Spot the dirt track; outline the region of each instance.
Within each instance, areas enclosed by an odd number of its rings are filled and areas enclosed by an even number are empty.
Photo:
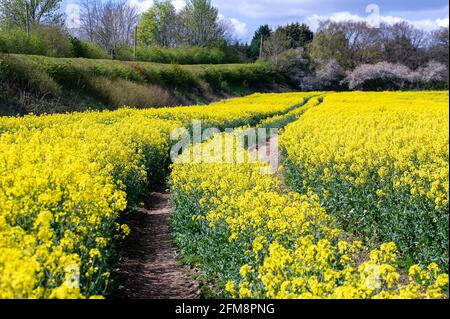
[[[150,194],[145,200],[145,206],[136,213],[131,215],[126,222],[132,231],[129,237],[121,248],[122,261],[117,272],[121,284],[116,297],[123,299],[193,299],[200,298],[200,290],[197,282],[189,278],[187,269],[178,263],[175,254],[176,250],[174,246],[168,220],[170,212],[169,194],[156,192]],[[266,153],[269,157],[279,156],[278,152],[270,153],[269,150],[278,150],[278,136],[273,136],[261,147],[256,146],[249,151]],[[271,167],[278,177],[283,178],[276,167]]]
[[[120,282],[120,286],[116,297],[126,299],[195,299],[200,297],[198,284],[187,276],[187,269],[178,263],[175,254],[175,250],[169,225],[168,218],[170,212],[169,195],[164,193],[152,193],[145,200],[145,208],[140,209],[137,213],[131,214],[127,221],[131,229],[131,234],[122,247],[121,252],[122,261],[117,272]]]

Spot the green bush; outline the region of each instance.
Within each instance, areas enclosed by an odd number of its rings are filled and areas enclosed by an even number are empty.
[[[148,47],[142,46],[137,48],[137,60],[141,61],[170,64],[214,64],[235,63],[239,63],[243,62],[243,59],[226,51],[226,50],[218,48],[203,48],[194,46],[192,47],[168,48]],[[124,57],[124,61],[130,59],[129,57]]]
[[[169,56],[163,52],[161,48],[155,47],[143,47],[141,46],[137,48],[137,59],[140,61],[145,61],[159,63],[171,63],[171,60]]]
[[[73,56],[73,51],[72,44],[68,35],[59,28],[50,26],[44,26],[40,27],[34,27],[30,33],[28,33],[20,29],[14,29],[3,31],[0,35],[0,51],[4,53],[14,53],[40,55],[55,57],[69,57]]]
[[[213,88],[219,89],[231,86],[246,86],[260,83],[271,84],[280,80],[270,67],[263,64],[240,64],[204,66],[200,65],[185,66],[176,64],[169,65],[140,62],[130,62],[101,59],[96,60],[92,59],[59,58],[57,59],[43,56],[9,55],[11,59],[18,60],[38,66],[53,79],[58,83],[68,88],[78,87],[79,82],[84,82],[89,78],[95,76],[104,77],[110,79],[121,79],[140,83],[157,84],[175,88],[188,88],[197,87],[200,81],[204,81]]]
[[[256,87],[261,85],[268,86],[272,85],[275,82],[283,82],[283,78],[275,73],[273,69],[269,66],[261,63],[261,64],[221,65],[209,66],[205,68],[201,78],[205,80],[212,88],[220,90],[224,82],[228,83],[228,85],[234,85],[248,87]]]
[[[35,27],[31,33],[31,35],[35,37],[41,41],[43,45],[44,51],[43,55],[54,57],[72,57],[73,55],[72,43],[71,43],[69,35],[58,27],[54,26],[44,26],[42,27]]]
[[[12,84],[24,91],[29,91],[41,96],[46,96],[50,95],[55,97],[61,95],[61,90],[59,85],[52,78],[41,65],[31,60],[26,59],[22,59],[18,56],[5,56],[0,62],[0,78],[1,82],[7,82]]]
[[[45,43],[39,38],[38,34],[32,33],[28,34],[24,31],[20,29],[11,29],[13,30],[5,31],[0,33],[0,52],[7,53],[37,54],[44,55],[46,51]]]
[[[163,83],[170,87],[186,88],[193,87],[197,85],[197,80],[192,73],[175,64],[173,64],[166,68],[161,69],[159,75]]]
[[[94,43],[92,42],[86,42],[82,41],[75,37],[72,37],[70,40],[72,45],[73,55],[74,57],[94,59],[108,59],[109,55],[103,50]]]
[[[114,51],[113,55],[115,60],[127,61],[131,61],[134,60],[134,55],[133,48],[129,46],[121,46],[117,48]]]

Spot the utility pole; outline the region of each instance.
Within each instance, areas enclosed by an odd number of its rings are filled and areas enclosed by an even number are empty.
[[[136,62],[137,58],[137,35],[138,27],[136,24],[135,28],[134,37],[134,59]]]
[[[261,35],[260,47],[260,51],[259,58],[262,59],[263,51],[263,47],[264,35]]]
[[[26,21],[25,26],[27,34],[29,34],[30,30],[29,21],[29,6],[28,2],[25,2],[26,12]]]

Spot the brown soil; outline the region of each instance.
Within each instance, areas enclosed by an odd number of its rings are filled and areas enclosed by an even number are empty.
[[[145,206],[129,216],[127,223],[131,229],[131,234],[121,248],[121,263],[117,272],[121,284],[115,297],[125,299],[195,299],[200,297],[199,287],[196,281],[189,278],[187,269],[177,262],[176,253],[169,225],[168,218],[170,212],[169,195],[165,193],[152,193],[145,200]]]

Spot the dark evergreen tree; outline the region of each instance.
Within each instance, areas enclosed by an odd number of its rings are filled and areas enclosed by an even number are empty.
[[[292,23],[285,26],[279,27],[278,29],[283,31],[289,39],[289,47],[292,48],[304,47],[313,40],[314,33],[310,30],[309,26],[303,23],[301,24],[297,22],[296,23]]]
[[[248,54],[249,58],[256,60],[260,55],[261,41],[262,37],[266,41],[270,36],[272,34],[272,30],[270,29],[269,25],[265,24],[267,25],[261,25],[255,33],[253,37],[252,41],[248,50]]]

